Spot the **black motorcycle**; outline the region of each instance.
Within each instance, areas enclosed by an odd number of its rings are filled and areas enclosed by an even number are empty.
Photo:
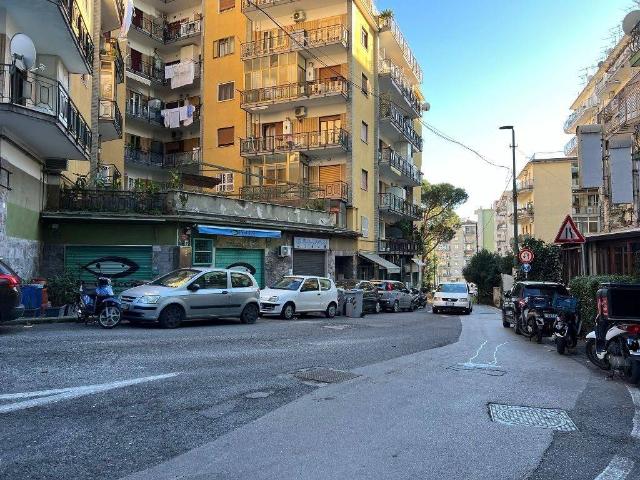
[[[109,329],[113,328],[119,324],[121,320],[121,303],[114,295],[110,279],[106,277],[98,277],[95,288],[88,288],[81,280],[77,308],[77,313],[79,320],[84,321],[86,325],[92,322],[97,322],[101,327]]]
[[[412,301],[412,308],[413,310],[426,308],[427,304],[427,297],[424,289],[421,290],[413,288],[411,289]]]
[[[568,296],[556,296],[553,300],[553,306],[557,314],[556,320],[553,325],[553,338],[555,342],[557,351],[561,355],[565,353],[567,349],[572,349],[577,346],[578,338],[581,329],[582,323],[579,313],[579,305],[576,298]]]
[[[554,331],[553,325],[557,319],[557,314],[553,307],[551,300],[545,296],[526,297],[522,315],[520,319],[520,332],[529,339],[536,338],[538,343],[542,343],[542,338],[552,336]]]

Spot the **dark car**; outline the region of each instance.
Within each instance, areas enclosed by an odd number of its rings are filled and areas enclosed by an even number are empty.
[[[535,301],[539,303],[544,300],[548,305],[548,315],[555,318],[555,314],[552,310],[551,305],[554,297],[558,295],[563,296],[568,296],[569,292],[565,286],[561,284],[553,282],[527,281],[515,282],[513,288],[505,293],[502,309],[503,326],[506,328],[512,326],[517,326],[519,321],[523,321],[522,317],[524,312],[529,306],[529,302]]]
[[[380,292],[371,282],[362,280],[343,280],[336,283],[338,290],[339,305],[344,316],[346,313],[346,306],[344,300],[344,290],[360,289],[363,290],[363,308],[365,312],[374,313],[380,313],[382,309]]]
[[[8,321],[17,318],[21,316],[24,308],[21,304],[21,299],[20,286],[21,282],[19,276],[4,262],[0,259],[0,323]]]

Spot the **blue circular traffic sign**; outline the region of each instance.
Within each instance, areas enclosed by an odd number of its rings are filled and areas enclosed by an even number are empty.
[[[532,267],[531,266],[529,263],[524,263],[521,268],[524,273],[528,273],[530,272]]]

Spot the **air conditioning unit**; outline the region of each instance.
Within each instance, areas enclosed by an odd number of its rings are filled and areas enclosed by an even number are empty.
[[[300,107],[296,107],[294,111],[296,117],[299,118],[303,118],[307,116],[307,108],[304,106],[298,106]]]
[[[293,250],[291,246],[282,246],[280,247],[279,256],[282,257],[291,257],[292,255],[292,250]]]
[[[300,10],[294,12],[293,17],[294,22],[298,23],[303,22],[306,20],[306,14],[304,11]]]
[[[67,159],[57,158],[45,158],[45,170],[52,172],[59,171],[57,172],[63,171],[68,169],[68,163]]]

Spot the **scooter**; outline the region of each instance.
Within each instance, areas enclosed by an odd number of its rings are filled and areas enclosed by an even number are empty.
[[[421,309],[426,308],[427,304],[427,298],[425,293],[421,290],[415,289],[411,289],[412,301],[412,305],[413,309]]]
[[[98,277],[95,289],[88,289],[82,280],[80,284],[78,303],[78,318],[84,321],[86,325],[96,321],[101,327],[109,329],[113,328],[119,324],[121,320],[121,303],[115,296],[112,287],[110,278],[104,277]]]
[[[557,313],[556,319],[553,325],[553,339],[556,345],[557,352],[561,355],[565,353],[567,349],[572,349],[577,346],[578,338],[582,323],[579,313],[579,305],[576,298],[567,296],[556,296],[553,301],[553,306]]]

